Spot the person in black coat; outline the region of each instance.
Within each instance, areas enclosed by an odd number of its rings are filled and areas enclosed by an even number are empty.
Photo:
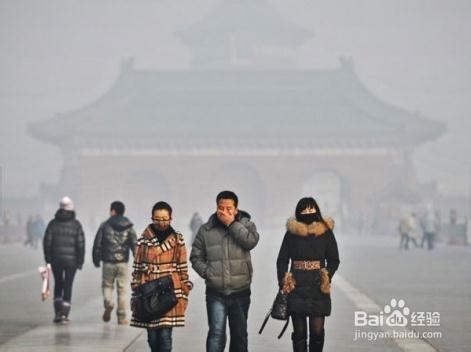
[[[323,218],[318,205],[314,198],[309,197],[300,199],[296,207],[295,218],[290,218],[287,223],[287,230],[282,243],[277,260],[277,272],[280,289],[287,293],[288,309],[293,325],[292,341],[294,352],[307,352],[307,329],[309,317],[309,352],[322,351],[324,343],[324,319],[331,314],[330,282],[340,263],[337,244],[333,231],[334,223],[331,218]],[[288,265],[291,260],[291,267],[288,273]]]
[[[47,227],[43,241],[43,248],[46,263],[51,264],[54,277],[54,297],[55,323],[67,323],[71,307],[72,286],[77,269],[81,269],[84,263],[85,247],[85,239],[83,230],[81,224],[75,217],[75,213],[72,200],[68,197],[63,197],[60,202],[60,208],[56,213],[54,219],[50,221]]]

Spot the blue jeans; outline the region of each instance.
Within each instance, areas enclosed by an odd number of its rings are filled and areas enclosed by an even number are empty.
[[[148,335],[148,343],[150,347],[152,352],[171,352],[172,346],[172,328],[160,328],[158,329],[147,329]]]
[[[229,352],[247,352],[248,348],[247,320],[250,303],[250,295],[242,297],[225,298],[209,294],[206,294],[206,301],[209,329],[206,344],[206,352],[223,352],[226,344],[226,321],[229,320],[230,340]]]

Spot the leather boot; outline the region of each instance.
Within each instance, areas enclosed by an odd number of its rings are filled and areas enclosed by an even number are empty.
[[[54,307],[55,316],[53,322],[56,323],[60,323],[61,321],[62,308],[63,302],[62,298],[55,298],[53,303]]]
[[[322,330],[322,334],[320,335],[316,335],[314,334],[310,335],[309,348],[309,352],[322,352],[323,350],[325,334],[325,330]]]
[[[307,338],[305,337],[299,336],[294,333],[292,333],[291,340],[292,338],[293,352],[307,352]]]
[[[71,303],[69,302],[63,301],[62,305],[61,318],[61,322],[62,324],[66,324],[70,321],[68,317],[70,312],[71,307]]]

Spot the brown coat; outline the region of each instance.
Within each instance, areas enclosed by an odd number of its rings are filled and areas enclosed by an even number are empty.
[[[171,275],[173,281],[178,302],[176,306],[160,318],[149,322],[144,322],[140,321],[133,315],[130,325],[135,327],[148,328],[173,327],[184,326],[185,322],[185,312],[188,301],[188,294],[192,287],[192,283],[189,281],[186,249],[182,234],[176,232],[168,236],[164,241],[160,243],[149,225],[138,240],[133,268],[131,287],[134,288],[139,285],[159,278],[163,276]]]

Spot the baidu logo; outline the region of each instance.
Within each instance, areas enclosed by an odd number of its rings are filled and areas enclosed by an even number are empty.
[[[389,305],[385,305],[383,310],[385,314],[389,314],[386,320],[386,325],[391,326],[398,326],[402,327],[407,326],[408,322],[408,318],[407,317],[410,313],[410,309],[405,306],[405,301],[401,298],[398,302],[395,298],[391,299],[391,300]]]
[[[379,313],[374,313],[363,311],[354,311],[354,323],[356,328],[354,332],[354,341],[362,339],[366,339],[370,341],[381,339],[412,339],[414,344],[420,343],[420,339],[442,338],[442,332],[433,328],[427,331],[418,331],[410,328],[419,327],[440,327],[440,313],[436,311],[411,311],[403,299],[392,298],[383,308]],[[369,329],[374,326],[376,329]]]
[[[404,327],[408,325],[409,321],[408,317],[411,313],[410,309],[406,306],[405,302],[402,298],[398,300],[394,298],[389,302],[390,303],[385,305],[382,311],[377,314],[369,314],[363,311],[355,311],[355,326],[381,326],[400,327]]]

